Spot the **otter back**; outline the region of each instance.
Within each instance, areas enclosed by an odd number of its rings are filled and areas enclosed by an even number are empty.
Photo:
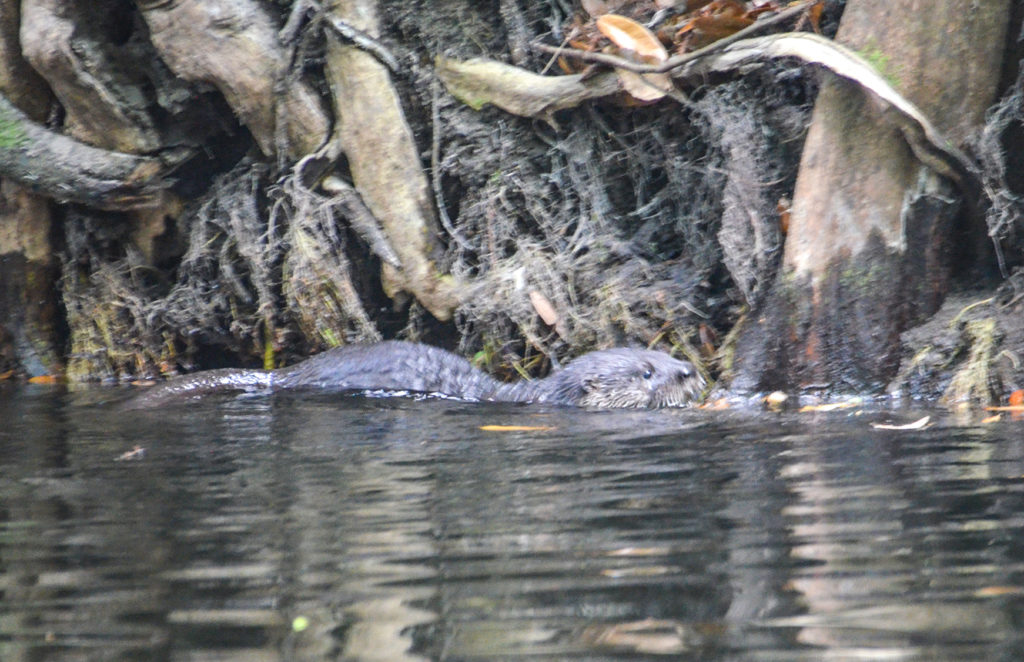
[[[130,408],[147,408],[193,399],[214,393],[308,389],[346,391],[381,391],[434,394],[469,400],[508,402],[547,402],[555,404],[605,408],[649,408],[682,406],[699,396],[704,382],[691,364],[660,352],[636,349],[613,349],[589,353],[571,362],[563,369],[542,380],[502,383],[473,367],[466,359],[436,347],[397,341],[388,341],[370,345],[351,345],[330,350],[292,366],[268,372],[253,370],[214,370],[185,376],[156,387],[125,405]]]

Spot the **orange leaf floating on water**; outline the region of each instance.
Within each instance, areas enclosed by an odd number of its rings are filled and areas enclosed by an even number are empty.
[[[1008,400],[1008,404],[1012,406],[1019,406],[1024,405],[1024,390],[1019,389],[1012,392],[1009,396]]]
[[[507,432],[518,431],[548,431],[555,430],[556,426],[542,426],[512,425],[484,425],[479,427],[480,430],[485,431]]]
[[[1019,595],[1024,594],[1024,588],[1010,585],[1011,586],[994,586],[984,587],[975,591],[974,595],[977,597],[996,597],[1010,595]]]
[[[1001,420],[1001,414],[995,414],[995,415],[984,418],[981,421],[982,424],[989,424],[997,422]]]
[[[13,369],[5,372],[0,373],[0,381],[6,380],[10,378],[14,375],[14,371]]]
[[[1024,405],[1012,405],[1008,406],[989,406],[984,408],[985,411],[996,411],[1019,412],[1024,412]]]
[[[597,19],[596,26],[600,32],[621,49],[633,54],[641,62],[649,64],[657,64],[668,60],[668,53],[655,34],[641,24],[629,18],[615,14],[605,14]],[[639,74],[617,68],[617,73],[624,89],[633,97],[641,101],[657,101],[673,88],[671,78],[666,74]]]
[[[34,384],[57,384],[59,380],[58,376],[54,375],[40,375],[29,378],[28,382]]]

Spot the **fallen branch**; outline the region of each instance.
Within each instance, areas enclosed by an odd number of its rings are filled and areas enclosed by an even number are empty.
[[[917,107],[897,91],[866,61],[853,51],[825,38],[809,33],[783,33],[736,42],[720,52],[688,64],[673,73],[673,77],[702,77],[711,72],[735,71],[756,61],[791,57],[799,59],[808,64],[822,66],[834,74],[851,81],[873,96],[892,112],[886,114],[903,134],[914,154],[921,162],[959,184],[969,196],[976,200],[981,190],[971,161],[945,137]]]
[[[104,209],[120,210],[151,206],[158,203],[161,191],[170,184],[164,179],[174,165],[158,158],[110,151],[91,146],[45,128],[33,122],[4,96],[0,95],[0,174],[42,195],[64,202],[77,202]]]
[[[670,72],[674,79],[703,81],[707,73],[734,71],[766,59],[796,58],[806,63],[823,67],[835,75],[852,81],[893,112],[887,114],[892,122],[903,134],[914,154],[921,162],[960,185],[972,207],[976,206],[982,190],[972,162],[944,136],[918,108],[897,91],[866,61],[853,51],[828,39],[809,33],[786,33],[736,40],[750,29],[765,27],[763,21],[695,52],[674,57],[658,65],[641,64],[621,57],[572,49],[538,46],[540,50],[592,62],[598,62],[637,73],[655,73]],[[775,22],[793,15],[786,11],[769,20]],[[806,9],[805,4],[792,9]]]

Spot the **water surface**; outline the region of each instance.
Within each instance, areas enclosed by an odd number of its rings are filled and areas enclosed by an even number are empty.
[[[107,402],[112,392],[98,389],[65,394],[39,387],[0,390],[0,661],[59,660],[780,660],[1018,660],[1024,651],[1020,625],[1024,603],[1024,420],[964,427],[942,419],[925,431],[876,431],[870,421],[912,421],[920,412],[786,414],[686,411],[590,412],[571,409],[333,396],[213,400],[176,409],[123,413]],[[549,429],[485,431],[488,424]]]

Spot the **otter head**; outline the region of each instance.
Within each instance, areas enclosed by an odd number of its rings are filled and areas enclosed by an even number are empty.
[[[657,351],[619,348],[594,352],[581,356],[550,377],[554,384],[554,399],[586,407],[607,408],[655,408],[683,406],[698,397],[705,383],[692,364]]]

